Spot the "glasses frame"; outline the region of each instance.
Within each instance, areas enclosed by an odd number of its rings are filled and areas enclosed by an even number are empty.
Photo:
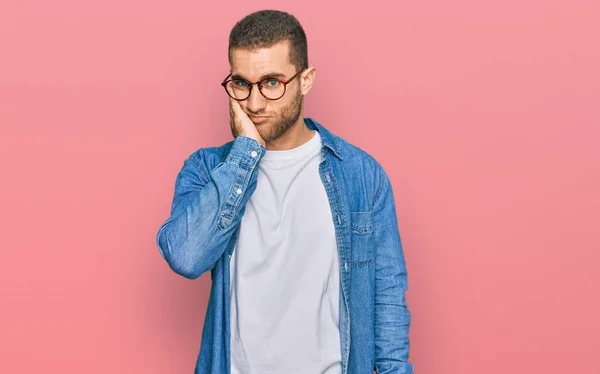
[[[229,82],[235,79],[229,79],[233,73],[231,73],[227,76],[221,84],[225,90],[228,96],[237,101],[242,101],[247,100],[250,96],[254,85],[258,85],[259,91],[264,98],[272,101],[281,99],[287,91],[287,85],[292,82],[295,78],[301,74],[305,69],[302,69],[295,74],[289,79],[285,81],[281,79],[273,77],[268,77],[261,80],[253,83],[243,79],[237,79],[243,81],[249,84],[250,86],[247,97],[243,99],[239,99],[231,96],[227,90],[226,86]],[[280,83],[284,85],[284,90],[281,96],[275,99],[269,98],[263,93],[261,87],[261,83],[265,81],[269,81],[270,80],[276,80],[280,82]]]

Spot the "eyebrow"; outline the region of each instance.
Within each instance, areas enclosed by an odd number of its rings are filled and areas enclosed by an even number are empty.
[[[264,74],[264,75],[260,77],[258,81],[260,81],[267,78],[285,78],[286,76],[285,74],[281,73],[271,72],[273,73]],[[231,79],[239,79],[250,82],[249,81],[249,80],[245,78],[238,74],[232,74]]]

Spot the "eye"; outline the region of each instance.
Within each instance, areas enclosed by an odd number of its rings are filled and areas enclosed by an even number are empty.
[[[266,86],[271,87],[275,87],[281,83],[276,79],[268,79],[264,82],[266,82]]]
[[[250,86],[250,84],[246,81],[238,79],[234,80],[232,82],[235,86],[244,87],[246,88]]]

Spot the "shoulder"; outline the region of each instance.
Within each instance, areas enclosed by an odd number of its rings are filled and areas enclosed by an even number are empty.
[[[335,136],[338,148],[343,158],[336,161],[346,183],[347,191],[354,196],[358,196],[360,201],[356,201],[356,207],[363,209],[370,210],[381,197],[385,195],[391,188],[391,184],[385,169],[376,157],[366,149],[339,136]]]
[[[337,139],[338,144],[344,157],[342,163],[345,169],[359,170],[363,177],[371,179],[372,185],[377,186],[378,190],[387,178],[386,171],[381,163],[368,150],[350,142],[340,136],[334,135]]]
[[[374,156],[365,149],[351,142],[317,122],[311,118],[307,118],[307,123],[310,128],[318,129],[325,144],[330,145],[334,153],[339,156],[340,162],[344,168],[365,167],[362,172],[369,173],[376,173],[384,171],[382,165],[376,160]]]

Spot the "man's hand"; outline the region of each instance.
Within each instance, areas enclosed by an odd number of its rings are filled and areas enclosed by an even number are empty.
[[[236,100],[229,98],[230,119],[230,123],[232,134],[235,138],[239,136],[244,136],[249,137],[257,141],[266,148],[266,144],[258,132],[253,122],[243,110],[240,105]]]

